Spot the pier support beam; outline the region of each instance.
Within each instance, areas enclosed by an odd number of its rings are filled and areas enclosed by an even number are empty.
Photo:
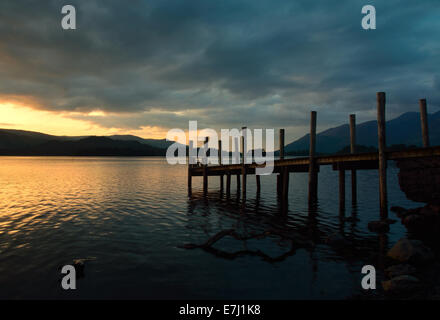
[[[191,195],[192,193],[192,177],[191,164],[188,164],[188,194]]]
[[[429,147],[430,144],[429,139],[428,123],[427,108],[426,99],[420,99],[419,103],[420,107],[420,108],[421,127],[422,131],[423,147]]]
[[[343,168],[339,168],[339,212],[342,217],[345,213],[345,171]]]
[[[245,199],[247,190],[246,189],[247,185],[246,184],[247,173],[246,166],[247,148],[247,144],[246,133],[247,127],[242,127],[241,145],[242,161],[242,168],[241,172],[242,180],[242,198]]]
[[[230,196],[231,184],[231,175],[232,174],[228,173],[226,175],[226,193],[228,197]]]
[[[223,157],[222,148],[222,142],[220,139],[218,142],[218,152],[219,162],[218,160],[220,167],[222,164],[222,155]],[[220,189],[222,193],[224,189],[224,179],[223,175],[220,175]]]
[[[387,188],[387,170],[386,147],[386,133],[385,106],[386,100],[384,92],[377,92],[377,113],[378,135],[378,142],[379,170],[379,181],[380,203],[380,215],[382,219],[388,218]]]
[[[207,165],[204,165],[203,168],[203,193],[206,197],[208,190],[208,175],[207,171],[208,171]]]
[[[285,131],[284,129],[280,129],[279,132],[279,159],[282,160],[284,159],[284,154],[285,136]],[[282,195],[283,181],[283,171],[281,170],[279,174],[277,176],[277,193],[280,197]]]
[[[241,173],[242,177],[242,196],[244,200],[246,197],[246,188],[247,176],[246,167],[247,166],[243,165]]]
[[[284,206],[286,207],[288,203],[289,185],[289,173],[287,165],[286,167],[282,168],[282,184],[283,182],[282,189],[282,201]]]
[[[353,154],[356,152],[356,118],[355,114],[351,114],[350,117],[350,153]],[[351,187],[352,203],[353,205],[357,203],[357,173],[355,169],[351,169]]]
[[[188,163],[188,195],[191,195],[192,193],[192,166],[193,164],[191,162],[192,158],[191,158],[193,146],[193,142],[191,139],[189,142],[188,151],[188,155],[187,159]]]
[[[257,175],[256,173],[256,187],[257,193],[258,195],[261,191],[261,188],[260,175]]]
[[[207,152],[209,137],[206,137],[205,139],[203,148],[205,148],[204,153],[205,157],[203,167],[203,193],[206,197],[208,190],[208,170],[207,155],[206,157]]]
[[[309,177],[308,194],[308,198],[309,204],[316,202],[317,198],[317,176],[315,159],[316,143],[316,123],[317,115],[316,111],[311,112],[310,132],[310,136],[309,159]]]

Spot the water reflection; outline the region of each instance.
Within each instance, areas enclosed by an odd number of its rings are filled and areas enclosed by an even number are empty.
[[[361,266],[365,264],[380,265],[381,253],[404,232],[399,224],[394,224],[387,236],[379,236],[368,231],[367,223],[378,218],[377,179],[376,172],[358,172],[358,204],[351,207],[347,201],[345,215],[339,215],[337,196],[337,172],[320,168],[318,201],[309,207],[306,190],[309,175],[299,173],[290,179],[288,207],[283,205],[276,193],[276,176],[261,177],[261,189],[258,194],[255,179],[248,179],[246,202],[238,189],[236,177],[232,176],[230,194],[221,191],[219,178],[210,179],[208,192],[204,198],[201,178],[193,179],[193,193],[187,196],[187,166],[169,166],[163,158],[74,158],[52,157],[31,158],[3,157],[0,169],[2,188],[0,192],[0,298],[72,298],[60,288],[58,267],[79,258],[97,257],[85,267],[86,278],[81,279],[75,298],[151,298],[177,299],[182,298],[269,299],[345,298],[358,288]],[[397,175],[390,167],[389,186],[390,205],[411,206],[397,187]],[[188,250],[180,247],[190,243],[201,245],[223,230],[232,230],[236,236],[226,235],[210,246]]]
[[[213,235],[209,232],[212,219],[206,220],[207,224],[199,226],[205,231],[207,241],[199,244],[186,244],[182,246],[188,249],[200,248],[220,258],[231,259],[246,255],[256,255],[268,262],[280,262],[293,255],[297,249],[304,249],[310,253],[311,260],[315,261],[317,257],[314,253],[316,247],[323,245],[330,247],[333,252],[325,257],[338,261],[357,261],[368,260],[381,261],[387,245],[387,235],[366,234],[356,227],[359,221],[357,217],[358,211],[357,205],[352,205],[351,217],[339,216],[338,224],[331,224],[320,219],[319,214],[326,214],[320,210],[318,200],[311,206],[307,212],[292,211],[285,207],[280,199],[275,206],[266,203],[258,194],[255,198],[242,200],[239,192],[234,196],[227,197],[220,191],[214,191],[205,195],[201,192],[193,191],[192,195],[188,200],[188,215],[201,214],[208,216],[212,210],[221,215],[214,219],[219,219],[224,216],[235,220],[234,228],[221,231]],[[228,252],[224,249],[214,245],[224,236],[230,236],[240,243],[242,247],[246,248],[248,240],[252,239],[271,238],[273,243],[283,246],[287,240],[292,248],[287,252],[277,257],[272,257],[261,249],[254,251],[243,250],[234,252]],[[349,228],[347,233],[347,223]]]

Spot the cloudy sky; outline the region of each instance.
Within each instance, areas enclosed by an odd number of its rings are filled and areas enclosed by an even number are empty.
[[[188,120],[198,120],[200,128],[234,128],[246,125],[252,128],[286,128],[287,141],[301,136],[307,131],[310,110],[318,110],[318,130],[347,122],[349,113],[356,113],[359,121],[375,119],[375,95],[378,90],[387,92],[387,117],[392,118],[406,111],[418,111],[418,98],[427,97],[429,111],[440,110],[440,0],[383,0],[379,1],[353,0],[330,1],[326,0],[183,0],[179,1],[161,0],[89,0],[85,1],[65,0],[0,0],[0,128],[14,128],[69,135],[129,133],[145,137],[164,138],[169,128],[188,128]],[[77,12],[77,30],[64,31],[61,27],[61,7],[67,4],[75,5]],[[366,31],[361,28],[361,7],[367,4],[375,5],[377,13],[377,29]]]

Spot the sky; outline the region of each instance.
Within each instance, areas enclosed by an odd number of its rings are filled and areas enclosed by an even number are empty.
[[[349,114],[355,113],[359,122],[376,119],[376,92],[385,91],[387,95],[387,119],[408,111],[418,111],[418,99],[427,98],[429,113],[440,110],[440,0],[388,0],[374,1],[342,0],[338,1],[318,0],[216,0],[147,0],[116,1],[112,0],[44,0],[0,0],[0,128],[19,129],[62,135],[134,134],[146,138],[164,138],[170,128],[187,129],[189,120],[197,120],[200,128],[285,128],[287,141],[299,138],[308,131],[310,110],[318,111],[318,131],[348,122]],[[61,9],[66,4],[75,5],[77,18],[77,30],[62,30],[61,25]],[[363,30],[361,8],[368,3],[376,7],[376,30]]]

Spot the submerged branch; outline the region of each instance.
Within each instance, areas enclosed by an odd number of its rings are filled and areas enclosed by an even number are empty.
[[[275,233],[272,231],[268,231],[261,233],[247,236],[243,236],[239,234],[233,229],[226,229],[228,230],[223,230],[214,235],[205,242],[201,244],[195,244],[189,243],[178,247],[188,249],[193,249],[200,248],[218,257],[232,260],[238,257],[247,255],[254,256],[258,256],[269,262],[277,262],[281,261],[294,254],[296,250],[294,247],[294,241],[290,239],[292,244],[291,249],[285,253],[277,257],[272,257],[259,250],[254,251],[252,250],[242,250],[234,252],[228,252],[218,249],[212,247],[214,244],[226,236],[230,236],[235,239],[243,241],[253,239],[261,239],[266,237],[270,235],[280,235],[283,239],[283,236]]]

